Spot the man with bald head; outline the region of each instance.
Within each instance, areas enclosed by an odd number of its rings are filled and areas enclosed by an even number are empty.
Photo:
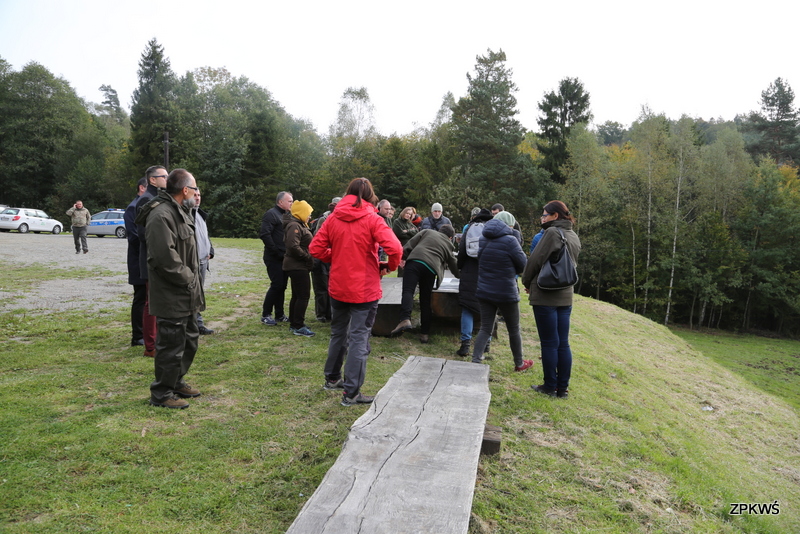
[[[137,224],[144,226],[147,244],[147,261],[150,297],[150,312],[157,317],[157,334],[155,358],[155,380],[150,387],[150,404],[154,406],[183,409],[190,405],[183,399],[201,396],[201,392],[186,383],[184,377],[191,366],[197,350],[199,334],[196,313],[205,309],[195,231],[195,222],[191,212],[196,205],[195,194],[198,190],[194,176],[184,169],[174,169],[168,176],[165,189],[159,190],[157,196],[142,208],[136,219]]]

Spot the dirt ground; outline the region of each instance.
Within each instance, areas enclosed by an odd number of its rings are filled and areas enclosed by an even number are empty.
[[[127,240],[110,236],[102,237],[88,236],[89,254],[75,254],[72,235],[68,232],[59,235],[7,232],[0,232],[0,311],[23,308],[33,311],[48,312],[64,311],[82,308],[94,308],[112,303],[126,303],[132,296],[132,288],[127,282]],[[229,248],[215,247],[215,257],[211,261],[205,284],[206,293],[214,290],[214,286],[239,279],[229,273],[235,272],[240,264],[261,264],[260,254]],[[45,280],[32,290],[15,291],[9,287],[10,276],[6,273],[18,266],[40,266],[55,269],[97,270],[99,275],[50,280]]]

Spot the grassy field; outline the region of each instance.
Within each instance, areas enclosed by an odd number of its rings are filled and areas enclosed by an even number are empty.
[[[153,363],[130,346],[126,307],[98,316],[51,314],[18,310],[0,314],[0,531],[12,533],[115,532],[123,533],[284,532],[337,457],[350,425],[367,409],[340,407],[338,394],[321,389],[328,329],[310,320],[316,338],[290,336],[287,326],[265,327],[258,320],[266,281],[259,261],[241,268],[242,281],[214,285],[206,291],[209,308],[204,315],[217,334],[204,337],[188,380],[204,393],[186,410],[155,409],[147,405]],[[536,331],[529,305],[521,305],[526,356],[538,362],[530,372],[515,373],[504,329],[492,349],[489,423],[503,428],[502,454],[481,459],[470,533],[631,532],[800,533],[800,429],[797,364],[800,343],[751,337],[673,332],[648,320],[592,299],[576,298],[571,336],[575,362],[569,400],[552,399],[532,393],[530,385],[541,382]],[[410,354],[455,359],[457,335],[435,335],[427,346],[408,335],[397,339],[374,338],[364,393],[374,395]],[[7,279],[8,265],[0,261],[0,284],[34,288],[39,280],[65,276],[59,269],[24,268]],[[770,503],[779,502],[780,515],[731,514],[731,503]],[[237,247],[261,254],[258,240],[217,240],[214,247]]]

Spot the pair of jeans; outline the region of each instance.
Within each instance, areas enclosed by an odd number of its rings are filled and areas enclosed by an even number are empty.
[[[487,343],[491,338],[498,309],[504,318],[509,337],[509,343],[515,366],[519,367],[523,365],[523,356],[521,334],[519,305],[518,301],[510,302],[495,302],[482,299],[478,299],[480,308],[481,326],[473,347],[473,363],[480,363]]]
[[[161,402],[173,396],[175,389],[179,389],[186,384],[184,378],[192,364],[198,348],[199,332],[195,312],[188,316],[177,318],[157,318],[157,325],[158,331],[156,343],[156,351],[154,359],[155,379],[150,388],[152,401]]]
[[[310,284],[309,271],[305,270],[292,270],[286,272],[287,276],[291,283],[292,294],[289,305],[289,317],[290,327],[294,329],[299,329],[305,326],[305,315],[309,304],[311,287]]]
[[[472,334],[474,327],[474,319],[472,311],[468,308],[462,307],[461,310],[460,333],[460,341],[468,341],[472,339]]]
[[[533,311],[541,344],[542,363],[544,379],[544,387],[549,390],[567,391],[571,375],[572,355],[569,343],[569,331],[572,306],[544,306],[532,305]]]
[[[436,275],[424,264],[414,260],[406,262],[405,267],[402,286],[402,293],[400,313],[400,320],[410,320],[413,308],[413,298],[416,287],[419,286],[420,323],[420,334],[430,334],[432,315],[431,304],[432,292],[436,279]]]
[[[264,261],[271,284],[266,293],[262,307],[262,318],[272,314],[273,307],[275,320],[284,317],[284,300],[288,279],[286,272],[282,269],[283,261],[270,258]]]
[[[324,370],[326,380],[335,381],[342,378],[342,368],[344,364],[344,391],[347,396],[352,397],[358,394],[365,378],[367,358],[371,350],[369,339],[376,315],[378,305],[378,301],[362,303],[347,303],[331,298],[332,314],[330,339],[327,358]]]

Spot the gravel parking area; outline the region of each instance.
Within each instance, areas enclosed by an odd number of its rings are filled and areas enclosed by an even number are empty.
[[[128,302],[132,294],[132,288],[127,282],[127,240],[109,236],[101,238],[92,236],[88,238],[89,254],[75,254],[71,231],[60,235],[7,232],[0,232],[0,311],[22,308],[47,312],[63,311],[82,308],[93,309],[112,302]],[[98,270],[98,276],[45,280],[31,289],[24,291],[15,291],[8,287],[9,278],[3,274],[17,265],[24,266],[36,265],[54,269]],[[207,275],[205,289],[207,293],[214,290],[213,285],[241,279],[230,274],[243,264],[261,265],[260,253],[215,246],[216,257],[211,262],[211,270]]]

